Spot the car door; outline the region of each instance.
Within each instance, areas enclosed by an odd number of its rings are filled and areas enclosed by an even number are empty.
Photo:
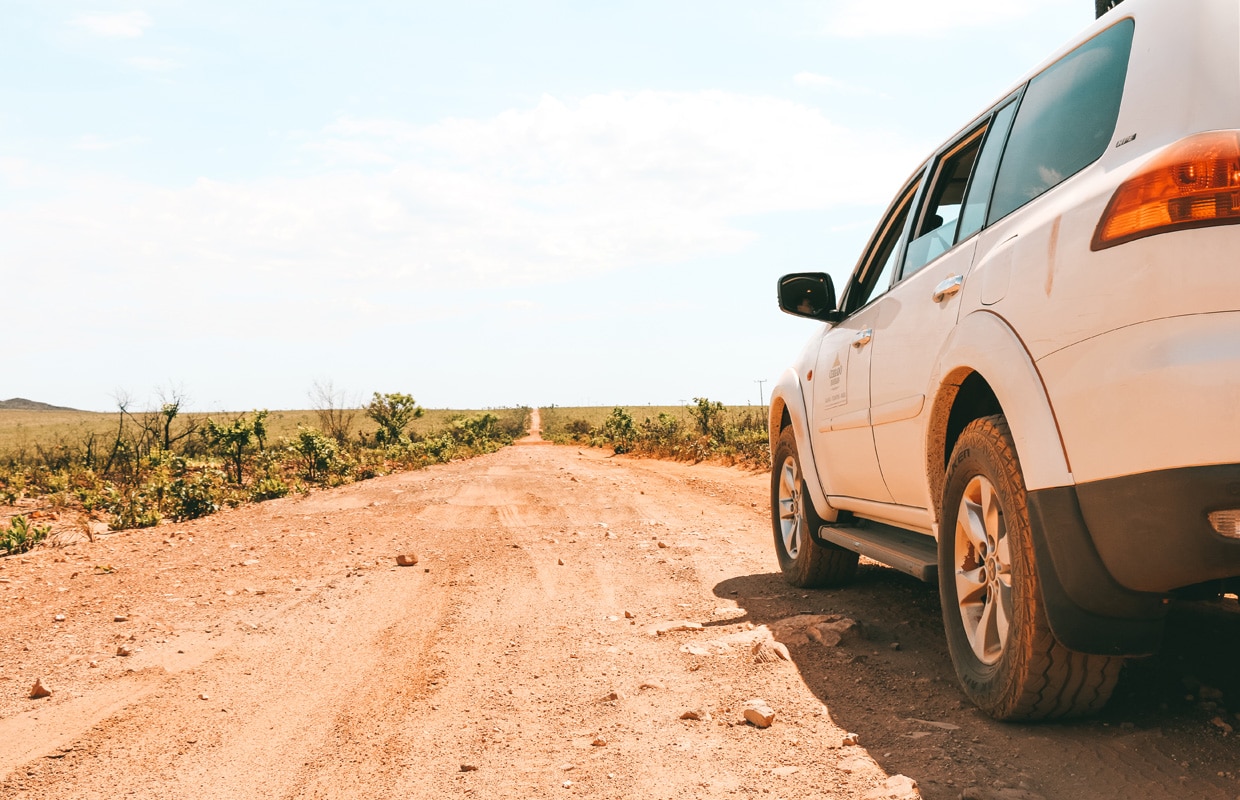
[[[925,456],[931,385],[937,368],[937,357],[959,318],[959,292],[972,264],[977,240],[1004,142],[1017,103],[1000,104],[997,111],[943,149],[933,161],[894,287],[879,304],[871,353],[870,417],[877,455],[884,480],[894,503],[926,509],[931,508]]]
[[[827,495],[892,502],[882,477],[870,423],[870,353],[879,310],[875,301],[885,293],[901,259],[903,239],[919,181],[914,179],[897,197],[845,290],[841,303],[844,319],[825,330],[813,374],[813,408],[811,414],[811,434],[816,465]]]

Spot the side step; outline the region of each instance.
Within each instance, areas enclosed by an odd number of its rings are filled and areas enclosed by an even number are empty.
[[[822,526],[817,533],[823,540],[856,552],[927,582],[937,582],[938,570],[937,544],[933,537],[869,520],[858,520],[854,526]]]

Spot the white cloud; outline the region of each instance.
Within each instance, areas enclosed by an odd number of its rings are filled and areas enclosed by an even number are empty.
[[[148,71],[163,72],[177,69],[181,66],[179,62],[171,59],[155,57],[144,57],[137,56],[124,59],[126,63],[136,68]]]
[[[111,140],[102,139],[93,134],[83,134],[73,145],[73,149],[87,151],[105,151],[129,145],[144,143],[144,139],[137,137],[128,137],[123,139]]]
[[[932,3],[927,0],[842,0],[832,5],[827,17],[826,32],[836,36],[851,38],[874,37],[935,37],[957,29],[983,27],[1004,23],[1027,16],[1034,10],[1043,11],[1047,5],[1069,5],[1069,0],[941,0]],[[1078,5],[1083,0],[1071,0],[1071,5]]]
[[[884,202],[920,154],[880,132],[849,130],[831,122],[819,111],[790,101],[717,92],[687,93],[642,92],[593,95],[571,103],[546,96],[533,108],[513,109],[486,119],[452,119],[425,126],[384,119],[345,118],[303,141],[304,152],[322,161],[316,175],[237,182],[200,179],[190,186],[170,190],[104,176],[64,175],[59,199],[0,211],[0,226],[20,234],[5,244],[26,272],[54,286],[70,279],[87,292],[80,275],[98,275],[99,291],[202,279],[207,283],[178,303],[175,320],[186,316],[184,304],[205,308],[242,286],[247,296],[304,291],[327,302],[354,297],[388,300],[393,292],[428,292],[484,283],[489,286],[537,283],[640,264],[670,264],[739,250],[754,239],[744,220],[751,215]]]
[[[810,72],[800,72],[793,76],[794,84],[804,87],[851,95],[865,95],[874,96],[879,94],[868,87],[856,85],[834,77]]]
[[[141,37],[146,29],[151,26],[152,22],[149,16],[141,10],[123,13],[111,14],[88,14],[77,17],[71,21],[74,26],[80,28],[93,35],[104,37],[131,38]]]

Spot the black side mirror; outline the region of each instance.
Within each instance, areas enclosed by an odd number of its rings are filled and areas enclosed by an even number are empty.
[[[824,273],[793,273],[780,278],[778,282],[778,297],[780,309],[789,314],[827,322],[835,322],[842,318],[836,306],[835,290],[830,276]]]

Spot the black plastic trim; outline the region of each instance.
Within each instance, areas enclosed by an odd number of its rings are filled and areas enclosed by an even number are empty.
[[[1208,519],[1209,512],[1240,507],[1240,464],[1226,464],[1156,471],[1080,484],[1076,489],[1084,520],[1107,571],[1122,585],[1136,591],[1161,592],[1213,580],[1240,577],[1240,539],[1224,537],[1215,531]]]
[[[1073,486],[1032,491],[1028,495],[1028,508],[1043,599],[1049,624],[1058,641],[1069,649],[1088,654],[1133,656],[1148,655],[1157,651],[1162,639],[1167,606],[1162,594],[1133,591],[1121,585],[1111,576],[1095,547]]]

